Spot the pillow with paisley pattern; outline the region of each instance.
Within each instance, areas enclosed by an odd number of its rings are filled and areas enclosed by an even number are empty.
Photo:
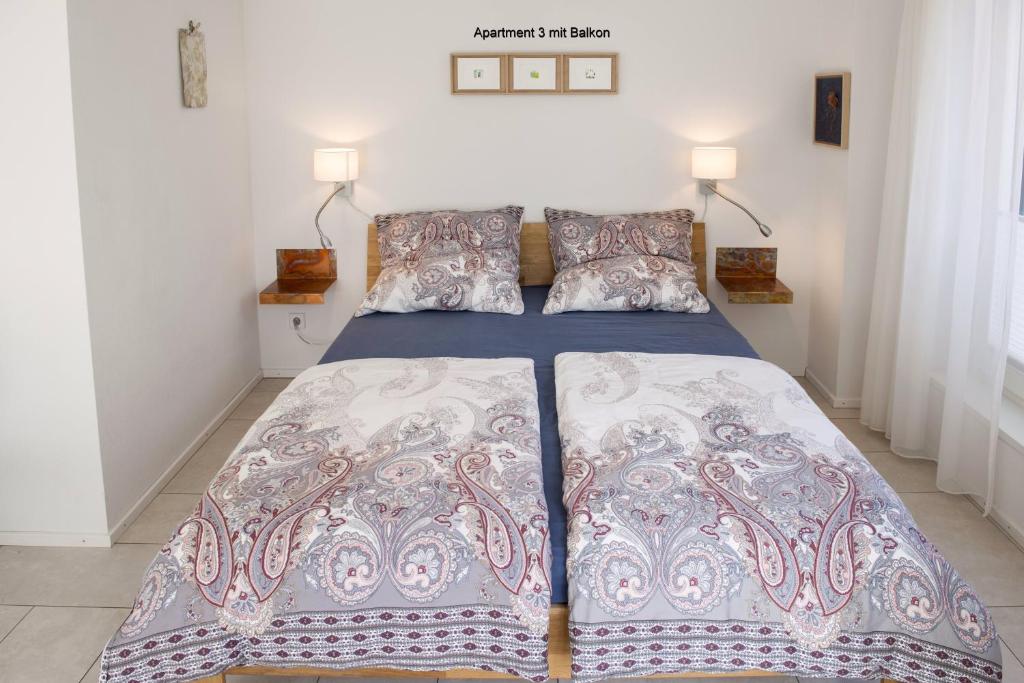
[[[498,313],[522,314],[524,307],[518,282],[521,226],[523,206],[508,206],[488,211],[442,211],[384,214],[375,216],[382,269],[374,285],[354,315],[361,316],[374,312],[408,312],[420,310],[461,310]]]
[[[614,215],[593,215],[578,211],[546,208],[545,213],[549,227],[549,241],[556,273],[544,307],[544,313],[551,314],[569,311],[624,311],[655,310],[696,313],[707,313],[710,309],[708,301],[699,290],[691,254],[693,212],[686,209]]]
[[[571,311],[629,311],[652,310],[692,313],[706,313],[711,309],[707,300],[699,290],[695,275],[696,267],[683,261],[657,256],[624,255],[592,260],[557,271],[542,313],[553,314]]]
[[[612,215],[593,215],[578,211],[546,208],[545,213],[549,228],[549,243],[556,271],[590,261],[624,255],[660,256],[691,263],[692,222],[694,213],[687,209]]]

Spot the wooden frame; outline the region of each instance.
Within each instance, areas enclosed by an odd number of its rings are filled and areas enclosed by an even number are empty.
[[[594,53],[574,53],[564,54],[562,61],[563,75],[562,79],[563,87],[563,92],[567,94],[618,94],[618,53]],[[572,89],[570,83],[569,69],[571,60],[581,58],[611,58],[611,85],[609,89]]]
[[[498,94],[503,95],[518,94],[617,94],[619,78],[618,53],[608,52],[527,52],[505,53],[451,53],[450,61],[451,93],[460,95],[467,94]],[[552,58],[556,60],[555,89],[515,89],[513,82],[513,63],[516,58]],[[458,69],[459,59],[500,59],[500,86],[496,89],[459,88]],[[587,58],[611,59],[610,87],[598,89],[570,88],[570,64],[572,60]]]
[[[507,70],[506,80],[507,84],[507,93],[512,94],[562,94],[564,86],[564,73],[563,66],[565,59],[561,53],[510,53],[505,55],[506,61],[505,66]],[[555,59],[554,71],[555,84],[553,89],[524,89],[516,88],[514,76],[514,64],[516,59]]]
[[[812,104],[812,141],[816,144],[839,149],[847,149],[849,144],[850,97],[851,89],[851,72],[824,72],[815,74],[814,81]],[[817,130],[818,108],[818,80],[825,78],[837,78],[841,79],[842,94],[840,104],[841,127],[839,144],[818,139]]]
[[[508,94],[508,80],[507,55],[500,53],[452,53],[450,57],[451,89],[451,94]],[[493,59],[499,60],[499,78],[500,84],[498,89],[460,89],[458,81],[458,60],[466,58]]]
[[[548,240],[548,223],[523,223],[520,244],[520,272],[519,283],[524,286],[541,285],[549,285],[553,282],[555,271]],[[693,226],[691,248],[692,259],[696,267],[696,278],[700,291],[707,296],[707,257],[705,224],[697,221]],[[381,265],[376,225],[372,223],[368,225],[367,242],[367,258],[366,289],[371,289],[381,271]]]

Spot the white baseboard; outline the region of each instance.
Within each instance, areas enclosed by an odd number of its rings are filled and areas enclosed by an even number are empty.
[[[1024,552],[1024,531],[1002,514],[998,508],[993,507],[989,517],[1010,539],[1019,548]],[[984,512],[984,501],[972,495],[968,495],[965,496],[979,511]]]
[[[226,407],[215,416],[201,432],[171,464],[158,479],[143,495],[122,519],[109,530],[108,545],[113,545],[123,533],[137,518],[211,435],[219,428],[232,412],[252,390],[263,377],[262,371],[258,373],[251,379],[235,394]]]
[[[859,408],[861,405],[861,398],[840,398],[836,396],[817,378],[813,374],[809,368],[806,368],[804,372],[805,377],[828,401],[833,408]]]
[[[23,546],[78,547],[109,547],[113,544],[109,534],[95,533],[53,532],[9,531],[0,533],[0,545]]]
[[[263,368],[262,372],[264,377],[273,378],[294,378],[304,371],[309,368],[304,367],[302,368]]]

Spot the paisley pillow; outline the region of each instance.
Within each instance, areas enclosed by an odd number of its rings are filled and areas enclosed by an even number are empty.
[[[445,211],[385,214],[375,216],[382,269],[374,285],[354,315],[361,316],[377,311],[390,312],[408,312],[420,310],[464,310],[482,312],[521,314],[524,308],[518,280],[521,226],[523,207],[507,206],[489,211]]]
[[[589,261],[560,270],[556,273],[543,310],[546,315],[571,311],[626,311],[655,310],[694,313],[707,313],[710,309],[708,301],[699,290],[695,276],[696,269],[692,264],[659,256],[626,255]]]
[[[593,215],[577,211],[546,208],[545,214],[549,227],[549,242],[556,271],[599,259],[625,255],[660,256],[691,263],[691,252],[693,212],[687,209],[615,215]]]

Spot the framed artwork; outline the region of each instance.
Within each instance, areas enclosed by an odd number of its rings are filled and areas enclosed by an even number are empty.
[[[509,54],[508,59],[509,81],[509,93],[558,93],[562,90],[561,55],[557,54]]]
[[[849,122],[850,108],[849,104],[851,73],[846,72],[816,74],[814,88],[814,122],[813,139],[815,143],[844,149],[848,148]]]
[[[498,94],[507,92],[506,55],[486,54],[451,54],[451,93],[456,94]]]
[[[565,85],[564,91],[568,93],[618,93],[618,55],[614,53],[594,53],[592,54],[568,54],[563,56],[563,81]]]

